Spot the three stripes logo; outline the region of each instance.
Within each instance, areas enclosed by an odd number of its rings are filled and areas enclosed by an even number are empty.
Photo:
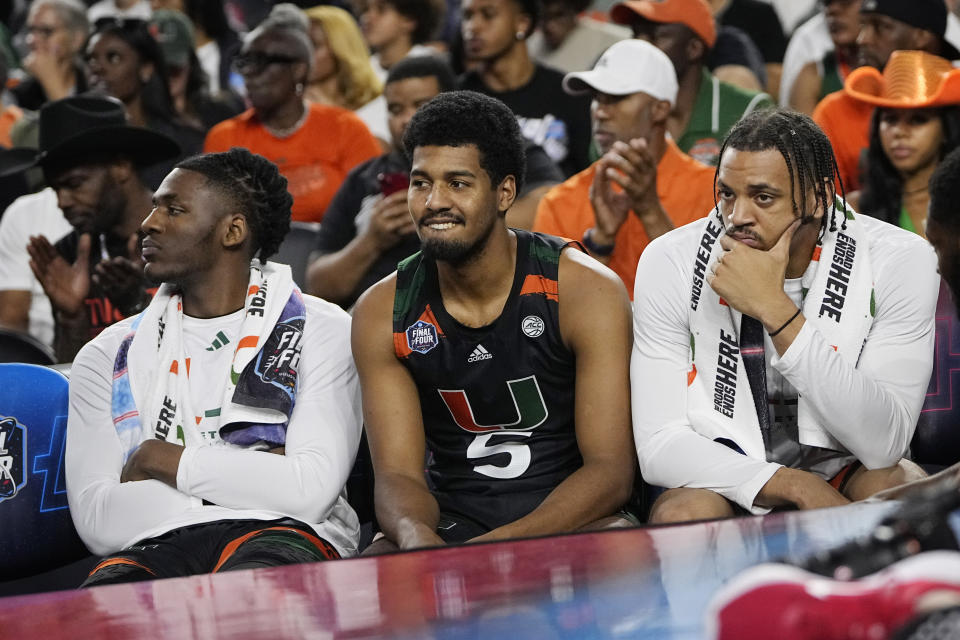
[[[473,350],[468,358],[468,363],[472,363],[484,360],[492,359],[492,354],[487,351],[482,345],[478,344],[476,348]]]
[[[205,349],[208,351],[215,351],[230,343],[230,341],[226,335],[221,331],[219,331],[210,346]]]

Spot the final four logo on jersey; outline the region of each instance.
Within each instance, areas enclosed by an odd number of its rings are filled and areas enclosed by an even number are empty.
[[[419,320],[406,329],[406,338],[408,346],[411,350],[424,354],[435,348],[438,344],[438,336],[436,327],[432,324],[423,320]]]
[[[25,485],[27,480],[25,463],[27,446],[26,429],[12,417],[0,418],[0,502],[6,499],[13,498]]]

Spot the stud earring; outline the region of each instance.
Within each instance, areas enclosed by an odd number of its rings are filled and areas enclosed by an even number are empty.
[[[298,82],[295,87],[295,91],[297,96],[302,96],[303,94],[304,89],[304,85],[302,82]]]
[[[520,31],[516,32],[515,36],[518,41],[520,41],[524,39],[525,34],[523,31]]]

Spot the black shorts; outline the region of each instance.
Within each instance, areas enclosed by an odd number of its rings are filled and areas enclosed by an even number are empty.
[[[461,514],[448,512],[441,512],[436,530],[436,532],[446,543],[451,544],[461,543],[486,533],[491,529],[470,518]]]
[[[294,519],[286,518],[271,521],[259,520],[224,520],[178,528],[156,537],[143,540],[115,554],[102,559],[89,574],[82,587],[246,569],[337,559],[341,556],[330,543],[318,537],[310,526]]]

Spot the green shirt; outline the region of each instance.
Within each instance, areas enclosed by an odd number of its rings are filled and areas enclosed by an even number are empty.
[[[748,91],[720,81],[708,71],[703,69],[700,86],[688,126],[676,143],[684,152],[707,165],[717,166],[721,145],[727,133],[740,118],[758,108],[766,108],[776,106],[773,100],[768,94]]]
[[[902,206],[900,211],[899,222],[899,226],[903,229],[917,234],[917,231],[911,217],[905,207]]]

